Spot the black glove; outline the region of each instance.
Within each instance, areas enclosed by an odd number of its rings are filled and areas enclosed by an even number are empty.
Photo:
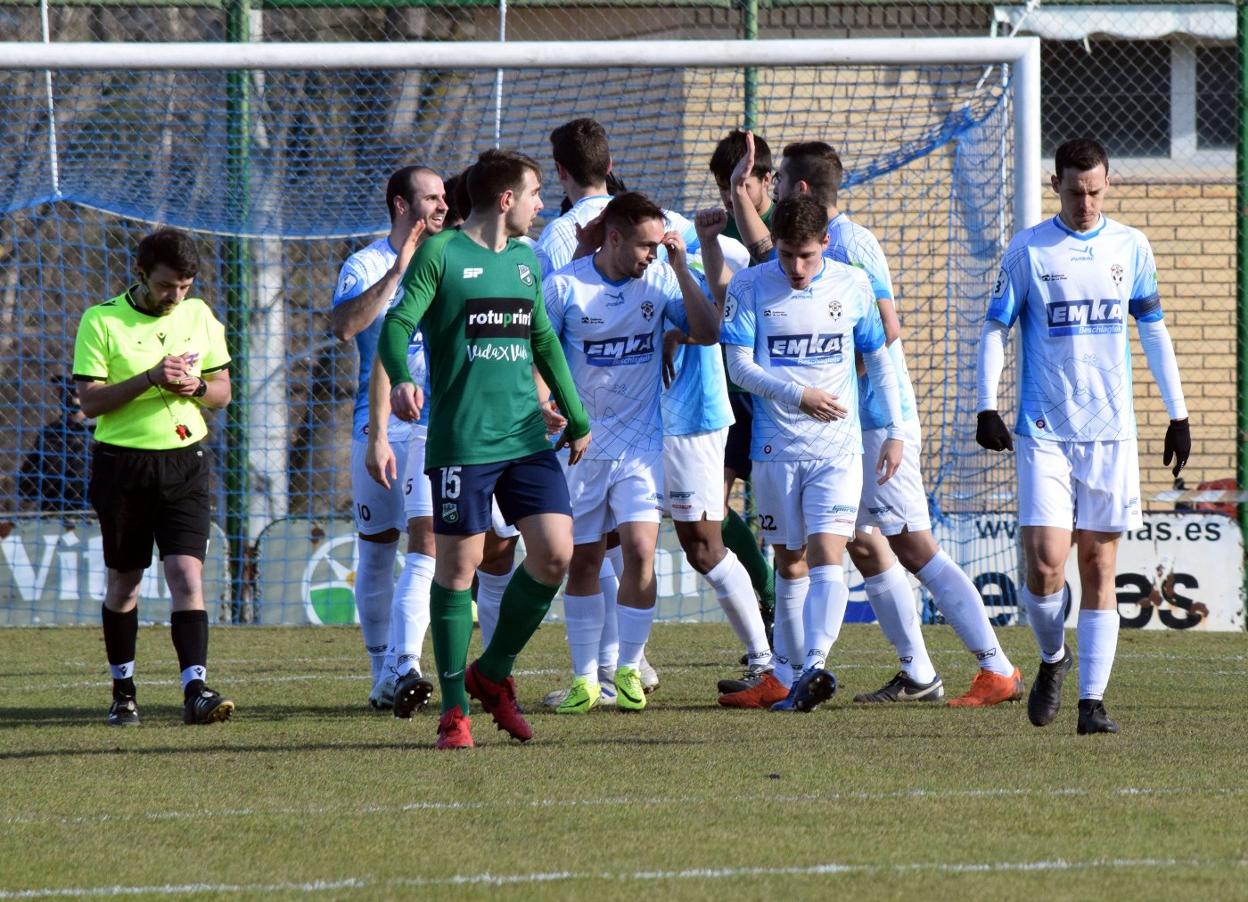
[[[1163,465],[1170,466],[1172,458],[1174,459],[1172,474],[1177,477],[1188,461],[1191,449],[1191,441],[1188,418],[1178,420],[1171,420],[1165,438],[1164,446]]]
[[[997,411],[993,410],[980,411],[977,417],[976,442],[983,448],[994,451],[1013,450],[1013,441],[1010,433]]]

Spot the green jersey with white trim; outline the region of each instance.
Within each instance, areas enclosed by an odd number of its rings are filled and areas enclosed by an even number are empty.
[[[541,274],[532,249],[513,238],[499,253],[482,246],[459,230],[447,230],[424,241],[404,276],[402,298],[386,315],[377,352],[393,384],[411,380],[405,352],[410,335],[419,327],[423,333],[429,362],[430,408],[425,468],[498,462],[523,457],[550,447],[537,399],[532,371],[535,365],[551,387],[574,439],[589,433],[589,420],[572,384],[567,363],[547,317],[541,291]]]

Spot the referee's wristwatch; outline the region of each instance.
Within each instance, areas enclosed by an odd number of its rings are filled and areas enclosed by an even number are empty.
[[[197,399],[205,396],[208,389],[208,383],[200,377],[198,386],[192,394],[192,397]]]

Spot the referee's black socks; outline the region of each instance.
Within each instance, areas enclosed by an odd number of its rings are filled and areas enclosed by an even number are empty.
[[[202,610],[176,611],[171,614],[171,637],[178,657],[185,699],[190,699],[204,688],[208,642],[208,620],[206,611]]]
[[[113,696],[124,696],[133,698],[136,694],[134,679],[138,621],[137,606],[128,612],[124,613],[115,612],[102,605],[102,622],[106,653],[113,681]]]

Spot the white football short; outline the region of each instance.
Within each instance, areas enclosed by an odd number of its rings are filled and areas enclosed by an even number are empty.
[[[1019,499],[1019,521],[1021,526],[1047,526],[1115,533],[1138,528],[1143,525],[1137,445],[1136,440],[1075,442],[1042,440],[1016,435],[1016,459]]]
[[[493,533],[501,538],[507,539],[519,536],[519,531],[516,526],[507,524],[503,515],[498,505],[497,500],[492,498],[491,529]]]
[[[724,513],[724,457],[727,440],[728,426],[718,429],[689,434],[664,437],[663,462],[667,508],[673,520],[688,521],[699,521],[705,516],[707,520],[722,521]]]
[[[663,479],[662,450],[635,453],[622,460],[582,460],[568,469],[568,484],[573,514],[574,544],[594,543],[621,524],[632,522],[660,523],[664,504],[662,491]]]
[[[406,526],[404,489],[408,467],[409,442],[405,441],[392,443],[398,477],[392,480],[390,489],[386,489],[373,480],[366,470],[365,461],[367,441],[361,438],[351,442],[351,483],[353,506],[353,515],[357,532],[364,535],[375,535],[391,529],[404,530]]]
[[[895,536],[907,529],[911,532],[931,530],[931,521],[920,468],[921,444],[921,429],[918,417],[903,422],[903,458],[898,471],[883,485],[877,485],[879,476],[875,470],[883,444],[887,438],[887,428],[863,430],[864,453],[862,459],[863,487],[857,526],[878,528],[885,536]]]
[[[754,461],[752,481],[760,530],[769,543],[796,551],[805,546],[809,535],[827,533],[853,538],[862,489],[863,469],[859,453],[845,453],[833,459],[801,461]]]
[[[432,517],[433,513],[432,492],[430,480],[424,471],[427,426],[417,426],[412,429],[412,433],[408,448],[407,470],[404,485],[404,513],[407,520],[420,517]]]

